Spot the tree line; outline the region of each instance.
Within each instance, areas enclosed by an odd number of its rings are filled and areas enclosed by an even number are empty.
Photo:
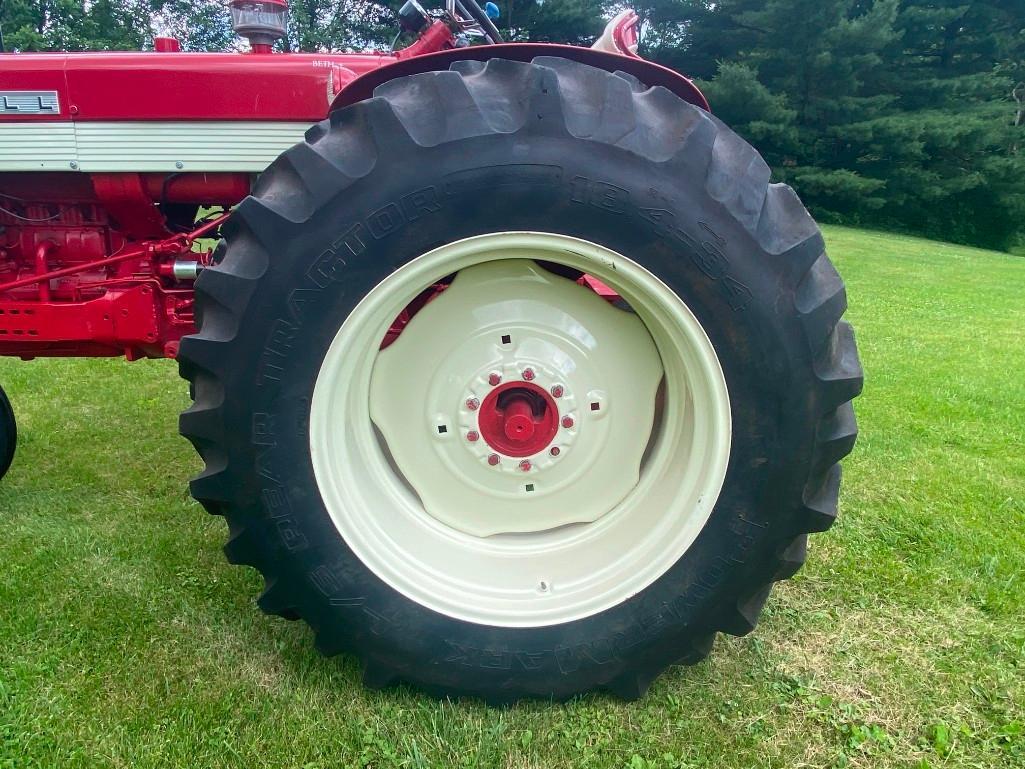
[[[760,149],[778,179],[792,185],[819,220],[903,230],[952,241],[1002,249],[1025,243],[1025,0],[635,0],[632,4],[645,20],[642,54],[695,78],[709,97],[714,113]],[[186,50],[230,50],[238,48],[225,7],[215,0],[4,0],[0,14],[6,50],[108,50],[149,48],[153,34],[171,34],[182,40]],[[398,3],[354,0],[291,0],[286,51],[343,51],[388,47],[395,35]],[[605,0],[497,0],[502,13],[499,24],[508,39],[590,44],[619,5]]]

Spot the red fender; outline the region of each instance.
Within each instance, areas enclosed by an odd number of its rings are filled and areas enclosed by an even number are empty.
[[[464,60],[486,61],[494,57],[527,62],[538,56],[558,56],[609,71],[622,71],[632,75],[648,86],[663,86],[686,101],[708,111],[709,105],[703,94],[691,80],[673,70],[646,60],[578,46],[537,43],[504,43],[452,49],[403,59],[368,72],[352,80],[336,96],[331,105],[332,111],[372,97],[375,88],[385,82],[398,78],[429,71],[447,70],[453,62]]]

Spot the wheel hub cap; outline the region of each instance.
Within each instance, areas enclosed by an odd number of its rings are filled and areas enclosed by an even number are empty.
[[[497,387],[488,394],[481,405],[478,417],[481,437],[489,447],[502,454],[512,457],[526,457],[542,451],[549,446],[559,430],[559,415],[553,397],[539,386],[527,381],[505,383]]]
[[[528,259],[493,261],[461,270],[450,286],[413,317],[396,341],[379,353],[371,378],[371,415],[401,473],[433,517],[458,530],[479,536],[510,532],[541,531],[572,523],[593,521],[611,510],[635,485],[654,419],[656,390],[663,374],[658,352],[646,328],[634,314],[613,307],[589,289],[547,271]]]

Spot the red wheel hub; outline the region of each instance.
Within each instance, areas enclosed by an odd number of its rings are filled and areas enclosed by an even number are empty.
[[[515,457],[530,456],[545,450],[555,437],[559,427],[559,414],[554,399],[541,387],[526,381],[512,381],[498,386],[488,394],[480,405],[478,419],[480,435],[489,446],[506,456]]]

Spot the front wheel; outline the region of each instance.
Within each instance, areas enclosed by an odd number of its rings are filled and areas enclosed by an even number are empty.
[[[635,698],[668,664],[696,662],[709,652],[716,632],[750,632],[773,581],[791,576],[804,561],[807,532],[826,529],[835,517],[841,459],[857,435],[850,402],[862,382],[840,279],[824,254],[819,231],[788,187],[769,184],[769,170],[754,151],[713,117],[661,89],[561,59],[539,58],[529,64],[495,60],[397,80],[381,86],[372,99],[337,112],[271,166],[232,219],[223,260],[196,282],[199,333],[183,341],[180,361],[197,399],[180,423],[207,463],[191,487],[198,500],[230,522],[229,559],[259,568],[268,582],[259,603],[266,611],[310,622],[322,652],[358,654],[370,686],[406,680],[434,693],[506,701],[525,696],[564,698],[596,688]]]
[[[4,477],[13,462],[17,440],[17,431],[15,418],[12,406],[4,390],[0,386],[0,480]]]

